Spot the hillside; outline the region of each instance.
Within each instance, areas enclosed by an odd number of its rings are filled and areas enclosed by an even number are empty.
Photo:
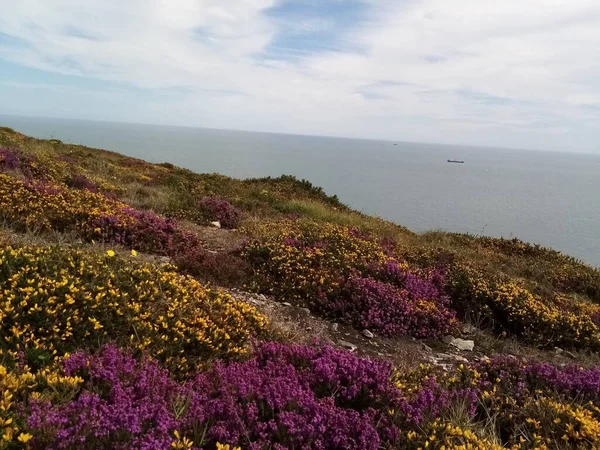
[[[524,242],[441,232],[417,234],[401,226],[356,212],[309,182],[290,177],[238,180],[217,174],[197,174],[169,163],[153,164],[111,152],[49,140],[36,140],[5,127],[0,130],[0,449],[230,449],[495,449],[591,449],[600,447],[600,271],[560,252]]]

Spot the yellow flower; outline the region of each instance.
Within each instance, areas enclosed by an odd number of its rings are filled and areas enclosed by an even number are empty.
[[[131,251],[131,255],[135,257],[136,255],[137,257],[138,253],[136,250],[132,249]]]
[[[216,450],[241,450],[241,447],[232,447],[228,444],[223,444],[217,443],[216,446]]]
[[[31,440],[33,436],[31,434],[27,433],[22,433],[18,436],[17,440],[22,443],[26,443],[30,440]]]
[[[106,253],[109,257],[114,257],[115,255],[115,254],[114,250],[110,249],[111,250],[107,250]]]

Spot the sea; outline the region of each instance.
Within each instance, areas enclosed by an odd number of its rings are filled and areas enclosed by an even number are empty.
[[[600,268],[600,154],[503,149],[498,148],[276,134],[196,128],[8,116],[0,116],[0,126],[8,126],[31,136],[60,139],[64,142],[107,149],[153,162],[170,162],[200,173],[219,173],[238,178],[273,176],[289,174],[311,181],[353,208],[403,225],[414,231],[440,230],[498,237],[517,238],[557,249]],[[448,163],[448,159],[464,160],[464,164]]]

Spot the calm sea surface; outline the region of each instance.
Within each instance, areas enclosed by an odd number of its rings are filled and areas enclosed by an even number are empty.
[[[550,246],[600,267],[600,155],[524,151],[411,143],[315,137],[188,128],[0,116],[0,124],[39,138],[56,138],[66,142],[108,149],[154,162],[168,161],[198,172],[217,172],[239,178],[292,174],[321,186],[330,194],[337,194],[343,202],[359,210],[394,221],[416,231],[435,229],[495,236],[513,237]],[[446,163],[448,158],[465,159],[465,164]]]

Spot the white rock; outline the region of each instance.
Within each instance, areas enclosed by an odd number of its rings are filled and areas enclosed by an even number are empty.
[[[366,329],[363,331],[363,335],[368,338],[370,339],[374,338],[374,335],[370,330]]]
[[[467,324],[469,323],[463,325],[462,330],[463,334],[467,335],[472,334],[474,334],[477,330],[477,328],[471,324]]]
[[[303,315],[308,317],[309,316],[311,315],[310,309],[303,307],[301,308],[299,308],[299,312]]]
[[[472,340],[466,340],[458,338],[452,338],[449,343],[452,347],[453,346],[459,350],[464,351],[473,351],[474,349],[474,341]]]
[[[351,343],[344,340],[339,340],[338,343],[341,346],[347,348],[352,352],[356,350],[357,348],[357,346]]]
[[[217,228],[221,228],[221,225],[219,221],[214,221],[210,223],[212,224],[211,225]]]

